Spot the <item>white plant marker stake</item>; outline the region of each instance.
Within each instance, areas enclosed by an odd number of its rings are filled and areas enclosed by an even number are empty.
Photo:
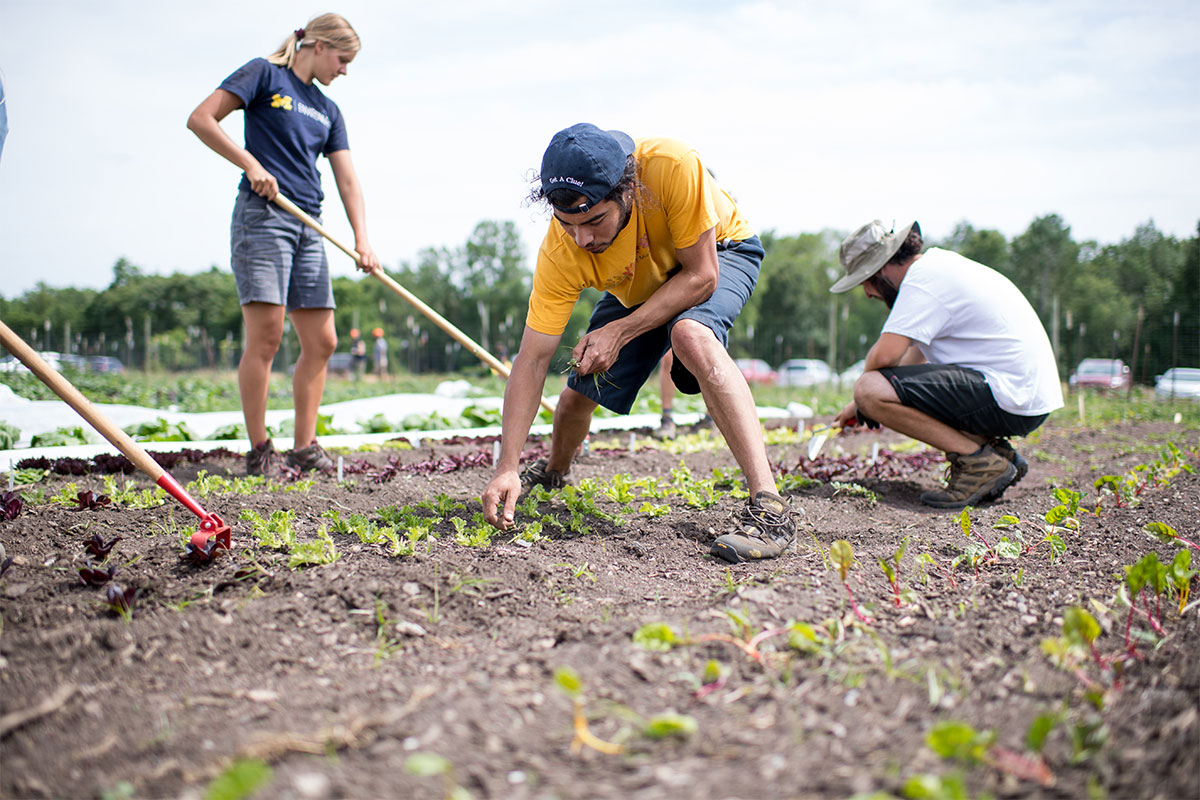
[[[878,454],[880,449],[880,445],[879,442],[874,442],[872,445],[872,450],[869,464],[873,465],[877,463]]]
[[[14,488],[13,462],[11,458],[9,461],[8,480],[8,490],[11,492]]]
[[[632,431],[629,435],[629,439],[628,450],[632,452],[636,449],[636,436]]]
[[[493,443],[492,464],[495,465],[498,463],[500,455],[501,449],[501,442],[502,441],[498,440]]]
[[[337,465],[337,482],[339,483],[343,482],[343,473],[344,457],[341,455],[339,455]]]

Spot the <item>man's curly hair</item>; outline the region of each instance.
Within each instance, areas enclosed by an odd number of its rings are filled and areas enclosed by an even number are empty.
[[[902,264],[910,260],[918,255],[922,252],[923,244],[923,240],[919,224],[914,221],[913,225],[905,241],[893,256],[889,259],[888,264]]]
[[[547,193],[543,191],[540,174],[534,174],[531,179],[532,188],[527,198],[528,204],[544,204],[552,206],[569,207],[576,205],[581,194],[573,189],[561,187]],[[613,200],[620,204],[626,193],[632,190],[636,193],[644,188],[637,175],[637,159],[632,153],[627,160],[622,176],[602,201]]]

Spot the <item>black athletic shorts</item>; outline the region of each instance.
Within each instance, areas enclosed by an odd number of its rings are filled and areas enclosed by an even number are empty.
[[[1037,429],[1049,415],[1023,416],[1006,412],[998,406],[985,376],[978,370],[957,365],[919,364],[885,368],[879,370],[893,387],[903,405],[915,408],[956,429],[971,434],[992,437],[1023,436]]]

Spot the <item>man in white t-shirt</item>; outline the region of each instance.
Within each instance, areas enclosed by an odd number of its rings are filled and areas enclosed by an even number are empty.
[[[886,426],[944,451],[951,466],[947,487],[921,494],[922,502],[940,508],[958,508],[997,498],[1028,471],[1028,464],[1007,442],[1007,437],[1028,435],[1064,402],[1055,357],[1042,323],[1022,293],[1004,275],[951,251],[933,248],[923,253],[920,226],[915,222],[891,232],[878,220],[863,226],[842,242],[839,255],[846,274],[830,290],[843,293],[861,284],[868,296],[883,301],[891,310],[880,337],[868,352],[864,374],[855,382],[854,399],[835,419],[840,425]]]

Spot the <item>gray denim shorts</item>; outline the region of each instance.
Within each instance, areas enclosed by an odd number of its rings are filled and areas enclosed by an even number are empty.
[[[764,254],[759,237],[753,236],[743,241],[719,243],[717,249],[719,276],[717,287],[709,299],[682,312],[668,323],[644,333],[627,343],[620,351],[616,361],[603,376],[580,376],[573,372],[568,377],[567,385],[604,407],[619,414],[628,414],[639,391],[670,347],[670,331],[681,319],[692,319],[710,328],[722,347],[727,347],[730,329],[754,290]],[[632,313],[640,306],[627,308],[606,291],[594,308],[588,327],[589,332]],[[700,394],[699,380],[676,358],[670,376],[680,392],[686,394]]]
[[[259,302],[286,306],[288,310],[311,308],[335,308],[330,275],[323,241],[320,235],[280,207],[245,189],[240,189],[235,205],[231,226],[232,271],[235,277],[240,304]]]

